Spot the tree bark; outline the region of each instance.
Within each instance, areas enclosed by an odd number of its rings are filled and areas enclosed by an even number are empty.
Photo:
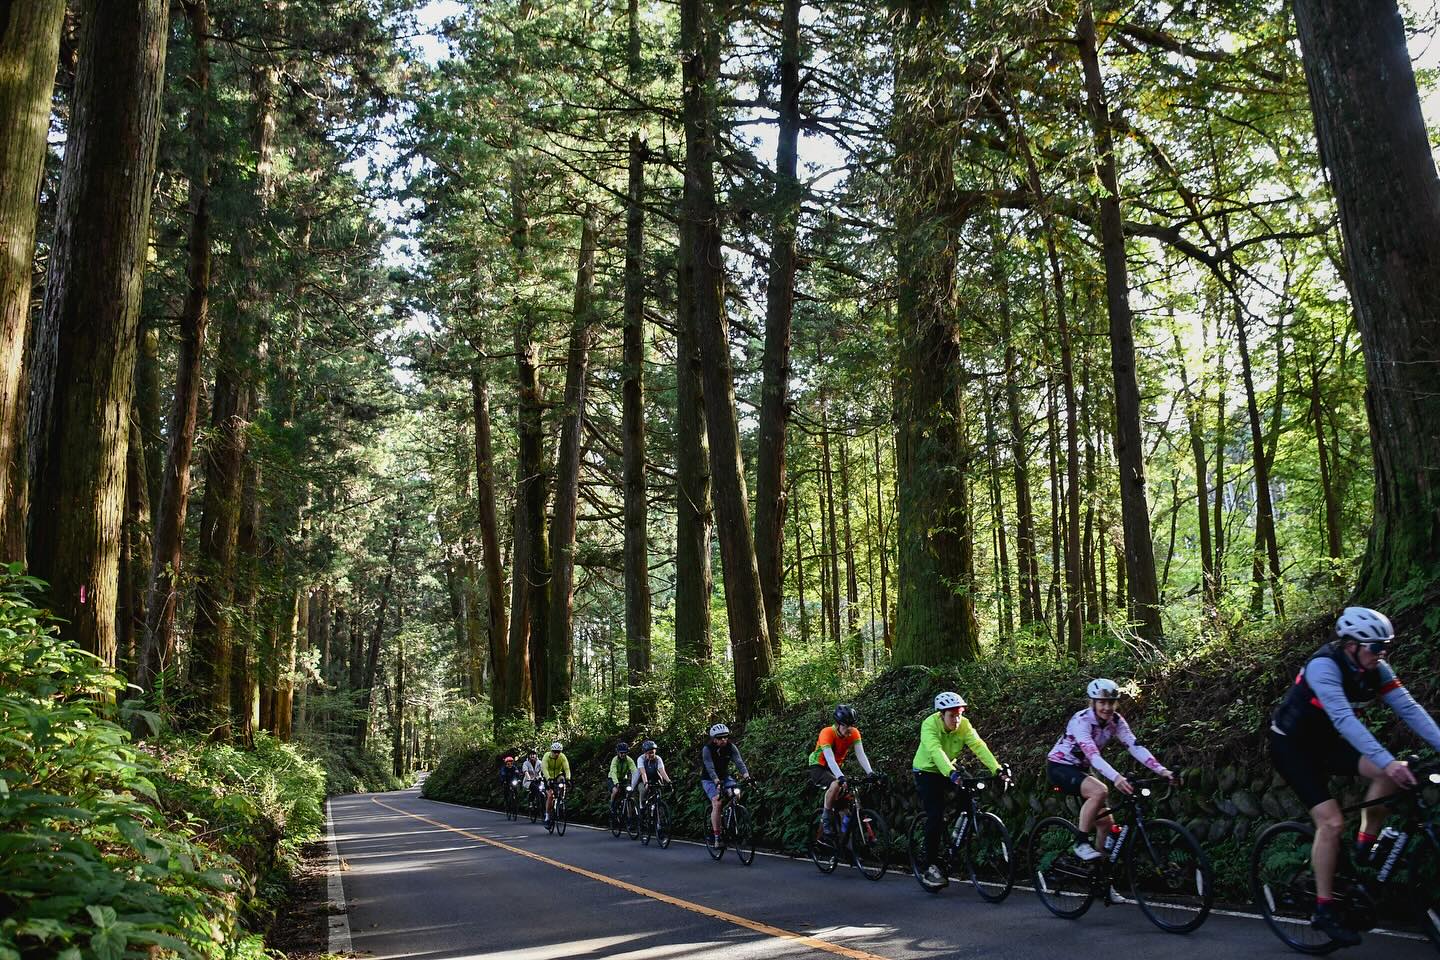
[[[116,655],[116,596],[137,331],[160,117],[169,7],[161,0],[117,4],[88,0],[82,6],[81,51],[42,315],[37,329],[28,436],[32,456],[29,555],[31,573],[49,582],[48,605],[66,623],[62,634],[113,667]]]
[[[528,705],[530,698],[530,677],[528,660],[523,646],[517,651],[509,646],[509,628],[495,491],[488,384],[478,359],[471,368],[472,416],[474,424],[476,473],[476,496],[479,521],[481,552],[487,596],[487,627],[492,679],[492,713],[497,725],[507,715]]]
[[[597,230],[593,214],[587,212],[583,220],[568,357],[557,467],[550,554],[552,562],[548,648],[549,664],[548,699],[551,709],[563,719],[567,718],[573,691],[573,605],[576,538],[583,436],[586,422],[587,383],[590,343],[595,320],[594,289]]]
[[[694,333],[694,299],[690,292],[691,255],[685,237],[691,227],[682,219],[679,251],[679,316],[676,329],[676,551],[675,620],[676,665],[674,679],[674,697],[678,713],[699,705],[701,675],[712,659],[710,600],[712,585],[711,558],[712,514],[710,461],[700,375],[700,356]]]
[[[1188,434],[1196,480],[1196,505],[1202,568],[1202,595],[1205,612],[1202,622],[1210,619],[1216,603],[1213,548],[1212,547],[1207,455],[1204,438],[1204,383],[1198,394],[1193,390],[1184,359],[1183,349],[1177,337],[1176,351],[1184,394]]]
[[[780,689],[771,682],[774,659],[767,632],[740,445],[724,293],[724,259],[714,175],[719,133],[715,83],[719,75],[721,42],[725,31],[724,4],[700,0],[681,0],[681,48],[689,53],[682,60],[682,108],[686,146],[683,213],[691,251],[689,261],[693,310],[689,312],[702,360],[701,381],[710,451],[714,504],[718,527],[735,679],[737,717],[742,723],[765,709],[779,709]]]
[[[769,638],[776,662],[781,656],[782,637],[784,516],[786,509],[786,434],[790,410],[788,389],[796,265],[795,260],[796,230],[801,198],[797,167],[800,120],[800,60],[799,27],[801,0],[782,0],[780,63],[780,105],[778,119],[771,253],[769,266],[756,469],[755,547]]]
[[[1022,629],[1041,621],[1040,579],[1038,565],[1034,515],[1030,487],[1027,433],[1022,422],[1016,370],[1018,363],[1007,291],[1002,310],[1004,330],[1005,397],[1013,466],[1017,522],[1017,566],[1019,574],[1019,622]]]
[[[1124,231],[1110,117],[1099,65],[1092,8],[1089,0],[1082,3],[1076,34],[1084,74],[1088,108],[1096,150],[1100,190],[1097,200],[1099,227],[1104,259],[1116,412],[1115,450],[1118,462],[1128,586],[1139,637],[1153,643],[1162,637],[1158,589],[1145,483],[1143,439],[1140,421],[1141,400],[1136,373],[1132,317],[1128,297],[1128,282]]]
[[[877,522],[879,541],[880,590],[882,627],[884,647],[888,653],[893,647],[893,637],[888,590],[889,570],[888,556],[889,552],[884,519],[884,502],[882,496],[880,444],[878,429],[873,436],[873,450],[874,456]]]
[[[828,572],[828,599],[827,618],[830,636],[835,643],[837,659],[843,665],[846,653],[841,626],[841,595],[839,565],[840,541],[835,504],[833,463],[830,448],[828,413],[828,399],[823,386],[819,395],[821,448],[822,452],[821,471],[823,490],[822,542],[826,544],[823,561]]]
[[[1269,465],[1255,387],[1243,308],[1237,297],[1234,306],[1234,320],[1240,354],[1251,440],[1256,502],[1255,536],[1252,567],[1253,590],[1251,604],[1252,615],[1258,616],[1261,612],[1266,579],[1265,562],[1269,560],[1272,601],[1276,614],[1283,616],[1283,599],[1281,595],[1280,568],[1274,521],[1274,512],[1269,473]]]
[[[841,498],[841,516],[845,551],[847,622],[846,627],[851,649],[850,656],[852,665],[858,670],[864,670],[863,640],[859,628],[859,603],[857,571],[851,521],[851,506],[847,434],[843,432],[838,437]]]
[[[1309,413],[1313,422],[1316,441],[1319,476],[1325,510],[1324,523],[1328,558],[1339,561],[1343,556],[1343,548],[1339,498],[1332,477],[1332,453],[1327,442],[1324,425],[1318,365],[1312,353],[1310,360],[1310,406]]]
[[[38,210],[37,198],[46,154],[52,96],[66,0],[7,0],[0,9],[0,562],[24,562],[28,493],[25,443],[26,417],[24,357],[32,309],[33,257]]]
[[[404,522],[403,518],[396,518],[387,557],[385,576],[381,586],[374,627],[370,637],[363,664],[363,673],[359,673],[360,663],[358,633],[356,634],[355,657],[352,663],[352,680],[359,680],[352,685],[359,693],[358,718],[355,733],[355,747],[357,751],[364,751],[369,727],[369,714],[377,673],[381,644],[384,637],[384,631],[395,569],[398,557],[401,528]],[[403,642],[400,647],[403,658]]]

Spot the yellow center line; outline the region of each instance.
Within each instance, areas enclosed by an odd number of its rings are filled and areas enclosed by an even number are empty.
[[[442,823],[419,814],[404,810],[372,797],[374,803],[393,811],[468,838],[565,871],[698,914],[722,921],[778,939],[786,940],[852,960],[888,960],[883,956],[833,943],[791,931],[724,911],[691,902],[563,862],[469,831]]]

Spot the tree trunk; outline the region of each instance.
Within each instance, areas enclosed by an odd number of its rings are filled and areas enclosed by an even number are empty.
[[[1183,354],[1183,349],[1177,338],[1176,351],[1186,404],[1187,427],[1196,481],[1196,503],[1202,570],[1202,595],[1205,612],[1201,622],[1210,620],[1216,602],[1213,549],[1211,535],[1207,456],[1204,439],[1204,381],[1198,395],[1192,389]]]
[[[688,244],[682,241],[677,252],[680,266],[679,313],[676,329],[676,543],[675,625],[676,663],[674,679],[674,695],[678,716],[699,705],[701,674],[712,658],[710,600],[712,586],[711,557],[712,514],[710,461],[700,376],[700,355],[690,314],[694,309],[694,299],[690,292],[690,256]],[[682,221],[682,235],[690,228]]]
[[[587,212],[583,220],[568,357],[556,477],[556,488],[550,552],[552,563],[548,648],[549,664],[548,703],[561,718],[567,718],[573,691],[573,603],[577,522],[583,437],[586,421],[587,383],[590,343],[594,321],[594,289],[597,230],[593,214]]]
[[[1004,352],[1006,405],[1013,466],[1017,521],[1017,543],[1019,582],[1019,622],[1022,629],[1041,621],[1040,585],[1035,530],[1034,510],[1031,499],[1027,442],[1028,433],[1022,424],[1017,374],[1018,358],[1013,340],[1008,294],[1002,308],[1005,344]]]
[[[825,559],[829,585],[827,617],[830,636],[835,643],[837,659],[843,665],[846,653],[841,630],[841,611],[839,561],[840,541],[835,504],[833,469],[830,447],[828,416],[828,400],[823,387],[819,396],[823,494],[822,540],[826,543]]]
[[[159,500],[155,507],[154,539],[146,601],[146,624],[134,676],[136,685],[147,691],[153,686],[155,673],[173,661],[175,649],[175,621],[179,600],[178,582],[183,560],[183,535],[188,507],[191,462],[196,434],[206,331],[208,327],[211,262],[209,196],[211,167],[208,125],[210,72],[208,0],[196,0],[186,5],[194,51],[190,79],[196,104],[187,121],[186,134],[192,145],[189,197],[190,228],[187,243],[187,290],[179,324],[180,340],[176,365],[176,383],[166,431],[168,441]]]
[[[880,447],[879,430],[873,436],[873,450],[874,456],[877,524],[879,540],[880,591],[881,615],[884,646],[887,652],[893,648],[893,634],[891,628],[888,582],[889,577],[888,550],[884,517],[884,502],[882,496]]]
[[[859,608],[858,579],[851,523],[851,506],[847,433],[842,432],[839,436],[839,449],[841,496],[841,517],[843,530],[846,574],[847,632],[850,640],[852,664],[860,671],[864,666],[863,640],[859,628]]]
[[[1277,615],[1283,616],[1283,599],[1281,595],[1280,568],[1269,473],[1269,464],[1254,381],[1243,306],[1236,295],[1233,302],[1235,326],[1240,354],[1251,438],[1253,471],[1256,494],[1256,519],[1252,569],[1253,590],[1251,604],[1251,615],[1260,616],[1263,603],[1263,592],[1266,581],[1265,562],[1268,555],[1271,575],[1270,582],[1273,606]]]
[[[0,563],[25,561],[26,506],[28,501],[25,444],[26,417],[24,356],[32,305],[33,257],[38,210],[37,198],[46,154],[52,96],[66,0],[7,0],[0,9]]]
[[[1000,466],[1001,452],[995,425],[993,395],[987,391],[985,395],[985,425],[987,452],[989,461],[989,481],[992,516],[995,532],[995,544],[997,575],[997,592],[1001,607],[1001,621],[1003,628],[1003,636],[1007,645],[1013,642],[1015,623],[1010,561],[1006,523],[1000,480]]]
[[[1310,361],[1310,406],[1309,413],[1313,422],[1317,448],[1317,460],[1325,510],[1324,523],[1328,558],[1338,561],[1342,559],[1343,551],[1340,504],[1331,470],[1332,453],[1327,442],[1324,426],[1318,366],[1312,353]]]
[[[1110,118],[1099,65],[1092,8],[1089,0],[1082,3],[1076,34],[1084,74],[1088,108],[1095,145],[1100,189],[1096,200],[1105,271],[1116,419],[1115,448],[1118,465],[1129,596],[1140,638],[1154,643],[1162,636],[1158,590],[1145,484],[1143,437],[1141,427],[1141,400],[1137,378],[1123,224]]]
[[[716,88],[726,18],[720,4],[703,0],[681,0],[681,48],[692,53],[683,59],[683,114],[686,147],[683,219],[688,229],[690,292],[694,299],[690,316],[703,362],[701,375],[728,619],[735,676],[737,718],[743,722],[765,709],[780,707],[780,689],[771,682],[774,660],[767,633],[740,444],[724,294],[724,260],[714,176],[719,134]]]
[[[355,747],[358,752],[364,750],[369,726],[369,712],[372,700],[385,624],[399,548],[400,531],[404,518],[396,518],[387,557],[386,571],[381,587],[374,627],[370,637],[363,665],[363,672],[353,687],[359,691],[358,718],[355,734]],[[352,680],[356,675],[355,667],[359,666],[359,649],[357,640],[355,661],[352,667]],[[403,640],[399,647],[403,663]]]
[[[809,648],[809,619],[805,594],[805,577],[804,557],[800,531],[798,492],[796,488],[796,480],[792,474],[790,478],[791,489],[790,494],[790,502],[797,505],[797,509],[789,511],[795,540],[794,566],[800,630],[800,639],[802,647]]]
[[[1055,384],[1052,371],[1047,371],[1047,452],[1050,477],[1051,499],[1050,523],[1051,535],[1051,571],[1045,620],[1047,628],[1057,646],[1057,652],[1063,649],[1063,637],[1059,629],[1052,629],[1051,615],[1059,619],[1062,602],[1060,580],[1062,567],[1061,560],[1064,542],[1064,514],[1065,494],[1060,466],[1058,414]],[[1042,320],[1046,310],[1042,300]]]
[[[800,61],[799,28],[801,0],[782,0],[780,63],[780,106],[778,120],[771,254],[769,266],[756,469],[755,547],[770,644],[777,663],[781,655],[783,594],[783,529],[787,488],[785,480],[786,433],[790,409],[788,398],[789,362],[796,265],[795,246],[801,194],[797,166],[800,119]]]
[[[495,492],[488,384],[478,359],[471,367],[472,411],[475,432],[476,492],[482,559],[485,574],[488,641],[492,679],[492,712],[496,726],[511,712],[524,711],[530,700],[530,674],[525,648],[510,648],[507,634],[509,629]]]
[[[47,604],[65,623],[62,634],[113,667],[116,655],[116,597],[137,331],[160,117],[169,5],[158,0],[117,4],[88,0],[83,4],[79,63],[42,315],[36,333],[28,437],[32,459],[29,551],[30,573],[48,581]],[[29,269],[28,251],[23,245],[14,251]],[[14,105],[28,112],[24,99]],[[33,192],[19,199],[33,203]]]
[[[127,675],[133,671],[139,637],[143,635],[145,619],[145,581],[151,547],[151,511],[143,439],[137,411],[132,409],[131,424],[125,483],[125,517],[122,541],[121,569],[118,587],[120,592],[117,622],[118,640],[117,662]]]
[[[1084,585],[1081,564],[1081,535],[1079,502],[1081,497],[1078,422],[1078,405],[1075,387],[1073,354],[1064,285],[1052,222],[1045,233],[1061,356],[1061,375],[1066,410],[1065,431],[1065,530],[1065,635],[1068,655],[1077,663],[1082,662],[1084,651]],[[1038,186],[1038,174],[1032,180]]]
[[[1217,604],[1223,589],[1225,541],[1224,510],[1226,447],[1228,442],[1226,385],[1228,381],[1224,363],[1224,341],[1219,334],[1219,322],[1217,317],[1216,341],[1217,349],[1217,384],[1218,392],[1216,410],[1216,457],[1213,520],[1213,548],[1214,552],[1213,589]]]

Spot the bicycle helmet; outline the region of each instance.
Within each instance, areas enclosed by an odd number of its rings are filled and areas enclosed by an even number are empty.
[[[657,749],[657,744],[652,740],[646,739],[641,745],[642,752],[652,751]]]
[[[563,746],[561,742],[555,740],[550,746],[550,750],[557,753],[563,751]]]
[[[1087,698],[1097,700],[1114,700],[1119,698],[1119,690],[1117,685],[1111,680],[1104,678],[1095,678],[1087,685],[1086,692]]]
[[[504,764],[513,764],[515,760],[514,756],[510,755],[506,755],[501,762]]]
[[[729,727],[722,723],[716,723],[709,728],[709,736],[713,738],[717,737],[728,736],[730,733]]]
[[[1394,631],[1390,619],[1380,612],[1367,607],[1348,607],[1343,610],[1334,627],[1336,638],[1341,641],[1353,640],[1368,644],[1388,644],[1394,640]],[[1372,648],[1372,652],[1378,652]]]
[[[527,758],[535,758],[539,755],[535,749],[530,749],[527,754]]]
[[[965,707],[966,703],[962,697],[954,692],[947,691],[939,694],[934,698],[934,711],[942,711]]]
[[[622,741],[617,743],[615,750],[617,755],[621,755],[628,754],[630,748],[628,743]]]
[[[850,706],[845,704],[841,704],[836,706],[833,713],[834,719],[837,724],[843,724],[849,726],[854,725],[856,718],[855,710]]]

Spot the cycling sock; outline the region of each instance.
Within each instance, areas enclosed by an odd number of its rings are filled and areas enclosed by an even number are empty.
[[[1357,844],[1367,848],[1373,845],[1378,839],[1378,835],[1367,833],[1363,831],[1358,831],[1356,837]]]
[[[1316,901],[1317,908],[1327,908],[1333,903],[1334,897],[1328,897],[1324,898],[1317,896]]]

